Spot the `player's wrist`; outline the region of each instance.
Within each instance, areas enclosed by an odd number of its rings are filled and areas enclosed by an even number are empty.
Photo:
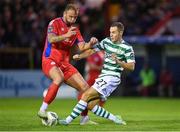
[[[90,42],[89,41],[90,45],[90,48],[93,48],[95,44],[96,43]]]
[[[78,56],[79,61],[81,58],[82,60],[82,55],[80,53]]]
[[[125,65],[123,64],[125,63],[116,58],[115,60],[117,64],[119,64],[121,66]]]
[[[64,40],[68,38],[66,34],[60,36],[62,40]]]
[[[116,58],[115,60],[116,64],[120,64],[118,59]]]

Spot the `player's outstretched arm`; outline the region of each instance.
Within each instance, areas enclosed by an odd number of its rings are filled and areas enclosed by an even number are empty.
[[[78,47],[81,52],[82,52],[89,49],[93,47],[93,45],[94,45],[98,42],[97,38],[93,37],[92,37],[88,43],[86,43],[82,42],[78,44]]]
[[[85,58],[86,58],[91,55],[95,53],[96,51],[93,49],[90,49],[86,50],[80,54],[77,54],[73,56],[74,61],[75,60],[79,60]]]
[[[120,65],[122,67],[127,70],[133,71],[135,67],[135,63],[133,62],[127,63],[122,61],[117,58],[116,54],[112,54],[111,57],[115,62],[116,60],[116,63]]]

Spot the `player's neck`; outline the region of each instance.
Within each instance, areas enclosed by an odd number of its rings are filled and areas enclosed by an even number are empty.
[[[119,43],[117,44],[122,43],[123,39],[121,38],[114,42],[116,44]]]
[[[63,21],[68,27],[71,26],[63,16],[62,18]]]

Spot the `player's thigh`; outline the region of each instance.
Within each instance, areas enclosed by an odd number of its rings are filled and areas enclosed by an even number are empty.
[[[63,73],[56,62],[50,59],[44,59],[42,62],[42,70],[45,75],[49,78],[56,82],[57,82],[57,84],[61,83],[64,79],[64,77]]]
[[[63,73],[59,67],[55,66],[53,66],[49,71],[49,75],[52,80],[58,83],[62,83],[64,81],[64,77]]]
[[[80,92],[82,92],[89,88],[89,86],[82,76],[79,72],[74,73],[71,77],[69,77],[66,81],[65,79],[65,83],[72,87],[76,89]]]

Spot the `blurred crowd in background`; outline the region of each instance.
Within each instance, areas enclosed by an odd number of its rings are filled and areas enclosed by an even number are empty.
[[[109,34],[109,25],[114,21],[121,21],[125,26],[125,36],[131,36],[138,35],[138,36],[151,34],[153,26],[166,16],[179,9],[180,2],[177,0],[0,0],[0,54],[1,58],[0,69],[29,69],[29,63],[32,63],[31,68],[34,69],[41,69],[41,57],[45,39],[47,27],[48,23],[54,18],[62,16],[65,6],[69,3],[74,3],[78,4],[80,9],[79,16],[77,22],[81,31],[85,41],[88,41],[91,36],[95,36],[100,40]],[[10,49],[13,48],[30,48],[32,53],[29,59],[25,51],[21,54],[14,54]],[[168,27],[167,26],[162,35],[180,35]],[[84,69],[85,59],[75,64],[83,75]],[[138,94],[141,94],[148,97],[148,91],[142,91],[141,92],[142,86],[138,86],[136,83],[139,83],[139,81],[132,81],[136,82],[131,85],[136,85],[139,92]],[[159,90],[156,90],[159,94],[163,95],[162,90],[162,86],[158,86]],[[168,92],[168,96],[172,96],[173,90]],[[141,74],[139,69],[139,78],[143,77],[142,72]],[[129,81],[126,86],[130,84],[131,79],[127,81]],[[153,86],[157,82],[161,81],[154,81]],[[22,49],[16,51],[21,53]],[[160,72],[159,70],[158,76],[160,76]],[[156,76],[156,80],[160,77]],[[136,93],[131,93],[136,96]],[[171,83],[174,81],[168,81]],[[168,80],[173,80],[172,78]]]
[[[90,36],[95,36],[101,40],[109,32],[107,32],[109,24],[113,21],[122,21],[126,28],[124,35],[142,35],[146,34],[149,30],[155,23],[161,19],[168,13],[176,8],[178,1],[168,0],[135,0],[137,1],[129,0],[69,0],[24,0],[1,0],[0,3],[0,47],[32,47],[38,50],[43,47],[44,38],[46,34],[46,28],[49,21],[56,17],[61,17],[64,9],[67,3],[75,2],[79,5],[80,9],[80,13],[78,22],[77,22],[80,26],[81,31],[85,39],[89,39]]]

